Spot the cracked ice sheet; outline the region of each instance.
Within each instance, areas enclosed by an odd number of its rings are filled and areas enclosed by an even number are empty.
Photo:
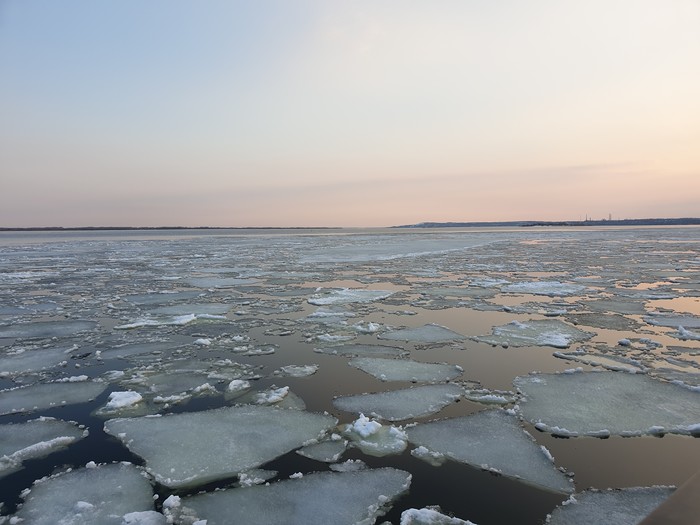
[[[407,360],[388,359],[364,357],[350,360],[349,365],[359,369],[383,381],[408,381],[433,382],[443,382],[456,378],[462,374],[462,369],[455,365],[431,363],[424,363]]]
[[[388,290],[379,290],[357,289],[343,288],[341,289],[332,289],[328,292],[320,293],[312,296],[306,301],[310,304],[318,306],[341,305],[355,303],[369,303],[387,298],[394,293]]]
[[[595,523],[608,523],[618,525],[636,525],[671,495],[674,489],[670,487],[635,487],[622,489],[612,489],[603,491],[593,490],[575,494],[568,500],[554,510],[547,520],[547,525],[589,525]]]
[[[282,481],[265,486],[257,486],[206,493],[182,498],[180,504],[167,508],[176,525],[191,525],[197,519],[206,520],[206,525],[227,525],[231,523],[245,523],[249,525],[306,525],[319,524],[350,525],[355,524],[370,525],[390,507],[391,502],[410,488],[411,475],[407,472],[391,468],[338,473],[326,472],[309,474],[299,478]]]
[[[334,417],[295,410],[278,409],[264,406],[249,406],[245,405],[192,413],[186,413],[156,417],[108,420],[105,424],[105,431],[118,438],[134,453],[146,460],[146,467],[159,483],[171,488],[190,487],[233,476],[239,473],[259,466],[320,436],[338,422]]]
[[[17,512],[16,517],[25,520],[24,523],[35,525],[54,525],[59,524],[82,525],[122,525],[124,515],[136,512],[153,511],[153,492],[150,484],[140,469],[130,464],[121,463],[74,470],[38,481],[34,484],[21,509]]]
[[[515,378],[514,385],[524,396],[520,403],[519,409],[523,417],[532,423],[540,430],[563,436],[585,435],[603,437],[611,435],[632,436],[669,433],[700,435],[700,393],[681,386],[652,379],[643,375],[620,372],[577,372],[558,374],[534,374]]]
[[[501,474],[550,491],[568,493],[573,491],[573,485],[567,477],[555,467],[548,452],[538,445],[530,435],[520,427],[517,418],[500,409],[483,411],[467,416],[422,424],[407,429],[409,440],[413,443],[426,447],[431,451],[440,453],[452,459]]]
[[[20,469],[22,464],[25,460],[45,457],[55,451],[62,449],[86,436],[88,431],[79,428],[75,423],[49,418],[41,418],[23,423],[0,425],[0,477]]]
[[[21,413],[50,408],[56,406],[60,406],[81,403],[90,401],[97,397],[107,387],[104,383],[88,381],[81,382],[63,382],[40,384],[0,391],[0,416],[13,413]]]
[[[513,346],[517,347],[528,346],[551,346],[555,348],[566,348],[575,342],[582,342],[591,338],[596,334],[580,330],[557,319],[546,319],[542,320],[530,320],[526,322],[513,321],[505,325],[497,326],[492,329],[492,335],[488,335],[473,337],[473,340],[497,346]]]
[[[431,323],[415,328],[406,328],[388,332],[378,335],[379,339],[398,341],[429,343],[436,343],[461,340],[466,338],[462,335],[453,331],[446,327],[436,324]]]
[[[378,418],[390,421],[397,421],[421,417],[435,413],[461,397],[463,390],[460,386],[452,384],[444,384],[442,385],[425,385],[402,390],[335,398],[333,404],[339,409],[350,412],[370,414]]]

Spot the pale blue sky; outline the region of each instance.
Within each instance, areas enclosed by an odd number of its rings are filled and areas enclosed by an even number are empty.
[[[251,226],[379,226],[427,221],[543,219],[547,220],[613,217],[700,216],[700,3],[695,0],[490,1],[274,1],[0,0],[0,226],[169,225]]]

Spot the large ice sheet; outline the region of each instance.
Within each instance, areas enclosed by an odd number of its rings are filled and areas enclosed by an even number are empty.
[[[326,472],[309,474],[299,478],[282,481],[265,486],[255,486],[208,493],[182,498],[179,505],[174,505],[168,509],[177,525],[191,525],[197,519],[206,520],[206,525],[226,525],[234,523],[244,523],[248,525],[370,525],[389,508],[393,500],[406,491],[410,487],[411,475],[404,471],[391,468],[338,473]]]
[[[461,397],[463,391],[461,387],[453,384],[442,384],[440,385],[426,385],[405,389],[386,392],[367,394],[336,398],[333,402],[336,407],[344,411],[369,414],[378,418],[390,421],[397,421],[424,416],[435,413]]]
[[[557,348],[568,348],[572,343],[586,341],[596,334],[583,331],[556,319],[545,319],[543,320],[530,320],[526,322],[513,321],[505,325],[497,326],[492,329],[492,335],[473,337],[474,340],[497,346],[513,346],[517,347],[528,346],[551,346]]]
[[[407,328],[384,333],[378,336],[379,339],[398,341],[429,343],[436,343],[463,340],[464,336],[445,327],[440,325],[431,323],[415,328]]]
[[[77,320],[66,320],[64,321],[53,321],[25,323],[12,325],[0,326],[0,338],[25,338],[30,339],[37,338],[64,337],[92,330],[97,327],[97,323],[93,321]]]
[[[26,460],[44,457],[81,439],[86,435],[87,431],[79,428],[75,423],[49,418],[41,418],[23,423],[0,425],[0,477],[21,468],[21,464]]]
[[[336,419],[330,416],[294,410],[277,409],[269,407],[244,405],[200,412],[176,414],[159,417],[148,417],[110,420],[105,423],[105,431],[118,438],[133,452],[146,460],[146,468],[160,484],[173,488],[201,485],[208,482],[233,476],[243,471],[255,468],[318,437],[337,423]]]
[[[675,328],[681,326],[687,329],[696,329],[700,328],[700,316],[684,315],[660,314],[656,313],[654,314],[650,314],[644,317],[644,321],[651,325]]]
[[[604,490],[592,490],[575,494],[552,512],[548,517],[546,523],[550,525],[589,525],[593,524],[636,525],[671,495],[674,489],[669,487],[636,487],[632,488]]]
[[[58,406],[67,405],[91,401],[101,393],[106,387],[104,383],[89,381],[63,382],[40,384],[0,391],[0,415],[15,413],[32,412]]]
[[[16,514],[16,518],[24,520],[20,523],[36,525],[123,525],[123,516],[135,512],[153,511],[153,492],[150,484],[141,470],[130,464],[119,463],[90,468],[84,468],[57,475],[35,483],[24,504]]]
[[[569,479],[553,465],[551,458],[519,424],[517,418],[500,409],[483,411],[467,416],[422,424],[406,429],[410,441],[458,461],[500,473],[538,487],[556,492],[568,493],[573,491],[573,486]]]
[[[524,418],[533,423],[538,429],[562,436],[573,436],[584,435],[606,437],[610,435],[634,436],[647,434],[656,435],[670,433],[700,435],[700,393],[681,386],[652,379],[644,375],[621,372],[577,372],[560,374],[534,374],[518,377],[513,381],[516,388],[524,395],[519,408]]]
[[[52,348],[54,349],[27,350],[9,355],[0,355],[0,377],[32,373],[52,368],[66,361],[70,357],[68,353],[69,349]]]
[[[364,357],[350,360],[349,364],[383,381],[406,381],[429,382],[443,382],[456,378],[462,374],[462,370],[456,365],[433,363],[423,363],[409,360],[389,359]]]

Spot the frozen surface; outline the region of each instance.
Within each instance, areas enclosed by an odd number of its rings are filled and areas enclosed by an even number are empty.
[[[583,342],[593,337],[593,333],[580,330],[557,319],[545,319],[543,320],[530,320],[526,322],[513,321],[505,325],[494,327],[491,336],[484,336],[474,337],[475,340],[497,346],[513,346],[517,347],[528,346],[551,346],[557,348],[566,348],[575,342]]]
[[[366,454],[379,457],[394,454],[398,454],[404,451],[407,445],[407,435],[402,429],[389,425],[383,425],[378,422],[364,416],[364,414],[360,414],[359,418],[351,424],[344,425],[343,435],[349,439],[353,445],[361,450]]]
[[[554,510],[548,518],[547,523],[551,525],[589,525],[595,523],[621,525],[636,525],[672,494],[673,489],[668,487],[631,488],[607,490],[594,490],[578,493]]]
[[[409,440],[430,450],[444,455],[452,459],[499,473],[551,491],[567,493],[573,491],[573,486],[567,477],[554,466],[550,457],[518,423],[517,418],[500,409],[483,411],[467,416],[422,424],[407,429]]]
[[[504,292],[551,296],[567,296],[580,294],[586,290],[586,287],[578,284],[568,283],[564,283],[557,281],[530,281],[506,285],[500,289]]]
[[[316,294],[307,299],[309,303],[317,306],[342,305],[356,303],[367,303],[381,300],[387,298],[392,295],[392,291],[384,290],[358,289],[342,288],[344,289],[336,289]]]
[[[325,441],[309,445],[297,450],[297,453],[308,458],[323,462],[330,463],[338,461],[345,451],[346,451],[348,442],[344,439],[340,439],[338,435],[338,439]]]
[[[430,508],[423,508],[419,509],[411,508],[402,512],[401,516],[400,525],[476,525],[471,522],[443,514],[438,509]]]
[[[36,322],[12,325],[0,326],[0,338],[24,338],[28,339],[39,338],[62,337],[68,336],[92,330],[97,327],[97,323],[93,321],[73,320],[68,320],[64,321],[58,321]]]
[[[407,472],[391,468],[339,473],[324,472],[305,475],[301,478],[282,481],[265,486],[234,489],[182,498],[180,506],[172,509],[171,513],[177,525],[192,525],[196,519],[206,520],[206,525],[227,525],[233,523],[245,523],[249,525],[350,525],[357,524],[370,525],[390,507],[392,501],[409,488],[411,477]]]
[[[462,387],[451,384],[443,385],[425,385],[401,390],[336,398],[333,402],[336,407],[344,411],[369,414],[378,418],[390,421],[397,421],[425,416],[435,413],[461,397]]]
[[[16,517],[22,519],[26,524],[39,525],[94,525],[123,525],[123,516],[131,513],[153,510],[153,492],[150,484],[139,468],[129,464],[113,464],[90,468],[84,468],[57,475],[36,483],[27,497],[23,507],[17,512]]]
[[[652,379],[644,375],[619,372],[578,372],[559,374],[535,374],[518,377],[514,380],[514,386],[525,395],[520,404],[520,410],[524,418],[533,423],[538,429],[562,436],[586,435],[604,437],[611,435],[633,436],[647,434],[674,433],[700,435],[700,393],[681,386]]]
[[[118,438],[133,452],[146,460],[146,467],[159,483],[172,488],[200,485],[212,481],[233,476],[241,472],[261,465],[318,437],[337,423],[334,417],[295,410],[276,409],[264,406],[249,406],[245,405],[199,412],[153,417],[108,420],[105,424],[105,431]]]
[[[459,377],[463,371],[456,365],[427,363],[405,360],[374,358],[365,357],[350,360],[349,364],[383,381],[406,381],[429,382],[444,382]]]
[[[68,349],[51,349],[29,350],[9,355],[0,355],[0,377],[5,376],[13,376],[21,374],[26,374],[49,369],[55,367],[69,359]]]
[[[428,324],[415,328],[407,328],[383,333],[378,336],[379,339],[397,341],[401,341],[427,343],[437,343],[464,340],[464,336],[445,327],[437,324]]]
[[[394,346],[370,344],[345,344],[337,346],[320,348],[314,348],[315,352],[334,355],[351,356],[381,356],[385,357],[400,356],[405,353],[403,348]]]
[[[0,391],[0,415],[25,412],[32,412],[58,406],[87,402],[95,398],[105,389],[106,385],[102,383],[90,381],[82,381],[78,382],[62,382],[39,384]]]
[[[644,321],[651,325],[675,328],[681,326],[687,329],[700,329],[700,317],[696,316],[686,315],[656,314],[651,314],[644,317]]]
[[[23,423],[0,425],[0,477],[19,469],[25,460],[44,457],[81,439],[88,433],[84,430],[79,428],[75,423],[49,418],[41,418]]]

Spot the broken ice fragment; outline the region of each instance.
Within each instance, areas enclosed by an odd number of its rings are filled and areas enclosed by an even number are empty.
[[[78,382],[60,382],[40,384],[0,391],[0,415],[28,412],[47,409],[52,407],[87,402],[98,396],[107,386],[103,383],[88,381]]]
[[[661,427],[665,432],[690,435],[700,434],[700,393],[681,386],[652,379],[644,375],[619,372],[580,372],[563,374],[535,374],[517,377],[513,383],[524,396],[518,407],[523,416],[540,430],[563,436],[585,435],[603,437],[611,435],[632,436],[648,434],[659,434]]]
[[[249,525],[307,525],[315,523],[340,525],[371,524],[388,509],[392,501],[409,488],[411,475],[407,472],[391,468],[338,473],[330,472],[307,474],[301,478],[285,480],[265,486],[231,489],[181,498],[182,503],[170,517],[177,525],[193,523],[185,519],[194,517],[205,520],[207,525],[226,525],[232,523],[245,523]]]
[[[284,366],[272,373],[275,375],[295,377],[304,377],[312,375],[317,372],[319,367],[315,363],[310,365],[290,365]]]
[[[335,440],[325,441],[309,445],[297,450],[297,453],[305,457],[319,461],[329,463],[337,461],[342,455],[346,451],[348,442],[343,439],[339,439]]]
[[[513,321],[505,325],[493,327],[492,335],[473,337],[474,340],[497,346],[513,346],[517,347],[528,346],[551,346],[557,348],[566,348],[575,342],[585,341],[596,335],[589,332],[582,331],[557,319],[545,319],[543,320],[530,320],[525,323],[517,321]]]
[[[510,284],[501,288],[501,292],[514,293],[519,293],[550,296],[553,297],[558,296],[560,297],[580,294],[586,290],[586,287],[578,284],[564,283],[557,281],[529,281]]]
[[[243,405],[200,412],[176,414],[159,417],[148,417],[110,420],[105,423],[105,431],[118,438],[134,453],[145,459],[147,469],[159,483],[171,488],[194,486],[229,477],[263,464],[319,436],[337,423],[334,417],[295,410],[288,410],[262,406]]]
[[[466,389],[464,395],[465,398],[471,401],[485,404],[500,405],[505,405],[513,403],[518,399],[515,393],[507,391],[482,389]]]
[[[377,301],[391,296],[393,292],[385,290],[353,289],[346,288],[340,289],[333,289],[328,292],[314,295],[307,300],[310,304],[318,306],[336,305],[356,303],[365,303]]]
[[[407,341],[425,343],[436,343],[463,340],[464,336],[445,327],[437,324],[428,324],[415,328],[407,328],[383,333],[378,336],[379,339],[398,341]]]
[[[318,353],[347,356],[399,356],[405,353],[403,348],[399,347],[384,345],[360,344],[347,344],[326,348],[315,348],[314,351]]]
[[[551,456],[546,455],[529,434],[521,428],[516,417],[500,409],[482,411],[468,416],[422,424],[407,429],[409,440],[430,450],[438,452],[452,459],[502,474],[551,491],[567,493],[573,491],[573,486],[567,477],[555,467],[551,460]]]
[[[401,516],[400,525],[475,525],[474,523],[457,518],[451,517],[440,512],[439,509],[429,508],[418,509],[412,508],[402,512]]]
[[[424,446],[421,445],[412,450],[411,451],[411,455],[426,462],[431,465],[436,467],[440,466],[445,463],[447,459],[443,453],[432,451]]]
[[[655,326],[659,326],[675,328],[682,326],[687,329],[696,329],[700,328],[700,317],[689,315],[680,315],[662,314],[650,313],[642,319],[649,324]]]
[[[336,398],[332,403],[339,409],[350,412],[365,413],[390,421],[398,421],[412,418],[416,418],[435,413],[460,398],[463,388],[453,384],[442,384],[440,385],[425,385],[406,389],[370,394],[366,394]]]
[[[354,446],[358,448],[366,454],[373,456],[380,457],[393,454],[398,454],[404,451],[407,445],[407,436],[405,432],[399,428],[389,425],[383,425],[376,421],[371,420],[360,413],[360,417],[352,423],[344,426],[343,435],[350,439]]]
[[[99,323],[93,321],[71,320],[59,321],[35,322],[12,325],[0,326],[0,338],[25,338],[29,339],[38,338],[64,337],[95,329]]]
[[[408,381],[431,382],[442,382],[456,378],[462,374],[462,370],[456,365],[425,363],[407,360],[388,359],[364,357],[350,360],[349,364],[383,381]]]

